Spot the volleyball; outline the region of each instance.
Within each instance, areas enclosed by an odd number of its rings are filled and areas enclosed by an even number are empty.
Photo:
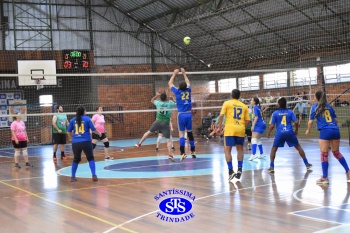
[[[183,40],[186,45],[190,44],[191,38],[187,36],[186,37],[185,36]]]

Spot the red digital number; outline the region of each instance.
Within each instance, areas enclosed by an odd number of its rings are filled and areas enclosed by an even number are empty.
[[[88,68],[89,67],[89,63],[87,61],[83,61],[83,65],[82,63],[83,68]]]
[[[69,61],[65,61],[64,63],[64,67],[65,69],[72,68],[72,62]]]

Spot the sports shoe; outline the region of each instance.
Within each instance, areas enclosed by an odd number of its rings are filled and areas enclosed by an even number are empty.
[[[34,167],[28,162],[26,162],[25,166],[28,167]]]
[[[261,154],[257,157],[260,159],[262,159],[266,157],[266,155],[262,154]]]
[[[193,151],[191,152],[192,158],[196,158],[196,153]]]
[[[251,144],[249,142],[247,146],[248,150],[251,150]]]
[[[256,155],[254,155],[252,154],[248,160],[251,161],[257,158],[259,157]]]
[[[156,148],[156,152],[158,152],[158,150],[160,149]]]
[[[229,180],[228,178],[229,181],[233,179],[235,176],[236,175],[232,169],[230,169],[229,172]]]
[[[64,155],[65,156],[61,156],[61,160],[66,161],[69,159]]]
[[[242,174],[242,169],[243,168],[239,167],[237,172],[235,176],[237,178],[235,179],[240,179]]]
[[[17,162],[15,165],[15,169],[16,168],[20,169],[21,167]]]
[[[312,164],[306,164],[306,168],[308,171],[311,170],[312,166]]]
[[[324,178],[322,177],[316,181],[316,184],[329,184],[329,179],[328,178]]]
[[[98,181],[98,179],[96,175],[93,175],[92,177],[92,181],[94,181],[94,182]]]
[[[269,169],[268,167],[268,173],[273,174],[274,172],[274,167],[270,167]]]
[[[175,147],[170,148],[174,151],[175,151]]]
[[[141,145],[138,141],[135,145],[136,147],[140,147]]]
[[[347,182],[350,182],[350,169],[346,174],[347,178]]]
[[[69,182],[76,182],[78,180],[74,177],[71,177],[71,181]]]
[[[175,160],[172,155],[169,155],[168,158],[171,162],[175,162]]]
[[[185,153],[181,155],[180,161],[184,160],[187,156]]]
[[[105,156],[105,160],[109,161],[107,160],[113,160],[114,158],[110,156],[106,157]]]
[[[55,157],[53,157],[53,161],[56,162],[57,162],[57,158]]]

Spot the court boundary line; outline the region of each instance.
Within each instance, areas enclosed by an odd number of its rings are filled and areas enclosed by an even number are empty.
[[[26,193],[30,195],[31,196],[36,197],[47,202],[54,204],[82,215],[93,219],[104,223],[109,225],[114,226],[118,224],[113,223],[98,217],[79,210],[60,203],[38,195],[29,191],[26,190],[10,184],[0,181],[0,185],[1,184]],[[132,233],[139,233],[137,232],[125,227],[120,227],[120,229]]]

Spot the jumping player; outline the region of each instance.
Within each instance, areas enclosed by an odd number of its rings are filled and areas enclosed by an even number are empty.
[[[297,138],[298,128],[298,123],[295,115],[292,110],[287,110],[287,103],[286,98],[282,97],[278,100],[277,105],[279,109],[275,111],[272,115],[269,129],[267,134],[267,138],[270,138],[270,135],[276,124],[276,132],[272,149],[270,155],[270,167],[268,170],[269,173],[274,173],[274,162],[278,148],[279,147],[284,147],[286,141],[289,147],[295,147],[298,151],[300,156],[303,160],[307,170],[311,170],[312,164],[309,164],[304,151],[300,145]],[[295,126],[295,131],[293,131],[293,121]]]
[[[195,145],[194,138],[192,130],[192,114],[191,110],[192,108],[191,95],[191,91],[190,82],[183,68],[181,68],[181,72],[184,77],[184,81],[180,82],[179,87],[180,88],[176,88],[173,83],[176,76],[179,72],[178,68],[174,70],[173,74],[168,83],[169,87],[176,97],[176,103],[178,111],[178,118],[179,138],[181,158],[180,161],[184,160],[187,156],[185,152],[185,143],[184,132],[187,131],[188,138],[190,145],[192,158],[196,158],[195,149]]]
[[[322,91],[318,91],[315,93],[315,97],[318,102],[312,106],[310,114],[310,119],[308,123],[308,128],[305,134],[308,135],[310,132],[315,118],[317,122],[317,128],[320,132],[319,143],[321,154],[322,169],[323,173],[322,177],[315,182],[318,184],[329,184],[328,173],[328,150],[330,145],[333,155],[339,162],[345,170],[347,179],[347,182],[350,182],[350,173],[348,165],[345,159],[339,150],[340,138],[340,133],[339,128],[337,124],[337,117],[334,110],[331,105],[327,103],[326,94]]]
[[[154,122],[150,128],[143,136],[139,142],[135,144],[136,147],[140,147],[142,143],[152,132],[161,131],[165,138],[166,138],[168,151],[169,154],[168,157],[172,162],[175,162],[174,157],[173,159],[172,143],[170,139],[170,125],[169,127],[170,120],[172,113],[172,108],[176,108],[176,103],[167,100],[167,96],[165,92],[161,94],[157,93],[151,100],[152,103],[156,106],[157,110],[157,114],[155,122]],[[160,101],[155,99],[160,96]]]

